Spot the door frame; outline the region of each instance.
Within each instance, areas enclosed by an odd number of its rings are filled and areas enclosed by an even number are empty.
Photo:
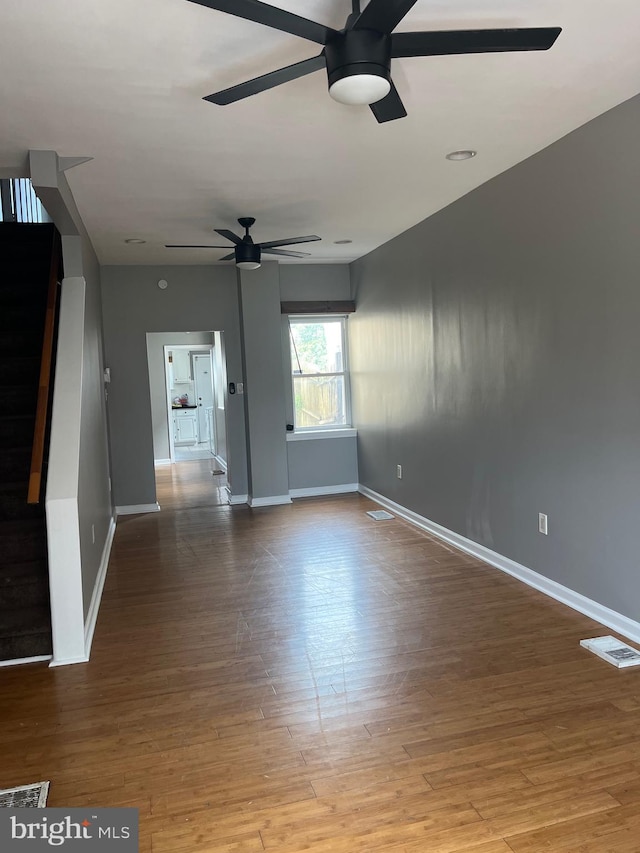
[[[172,410],[169,352],[176,350],[184,350],[194,354],[199,354],[203,355],[208,353],[211,365],[212,389],[212,393],[214,408],[214,413],[216,403],[215,388],[215,384],[213,380],[213,356],[214,344],[203,344],[190,345],[180,344],[167,344],[163,346],[165,381],[165,397],[167,417],[167,423],[169,442],[169,457],[171,465],[176,463],[175,450],[175,443],[173,429],[173,408]],[[217,448],[217,437],[216,433],[215,416],[213,420],[214,436],[214,443]]]
[[[171,464],[175,464],[175,445],[173,427],[173,412],[171,402],[171,390],[169,368],[169,353],[178,347],[170,345],[164,345],[163,349],[164,355],[165,381],[165,397],[167,416],[169,443],[169,456]]]

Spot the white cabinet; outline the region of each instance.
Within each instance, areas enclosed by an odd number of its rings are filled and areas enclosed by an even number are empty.
[[[192,381],[191,362],[190,351],[176,349],[172,351],[172,365],[173,383],[184,383]]]
[[[198,442],[197,409],[179,409],[173,411],[174,444],[179,445],[194,444]]]

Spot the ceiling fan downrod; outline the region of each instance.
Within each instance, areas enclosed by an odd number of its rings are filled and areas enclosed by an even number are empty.
[[[345,27],[346,29],[350,28],[355,21],[361,14],[360,5],[360,0],[352,0],[352,12],[349,16],[346,23]]]

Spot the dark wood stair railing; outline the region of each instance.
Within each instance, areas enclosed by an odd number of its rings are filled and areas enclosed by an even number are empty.
[[[61,271],[61,249],[59,235],[55,232],[52,248],[47,301],[39,381],[34,433],[27,499],[28,504],[40,504],[43,482],[43,472],[45,461],[46,438],[49,416],[50,392],[53,379],[53,355],[58,306],[59,278]]]

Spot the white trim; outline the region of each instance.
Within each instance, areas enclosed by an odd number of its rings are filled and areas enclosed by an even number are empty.
[[[154,466],[168,465],[172,463],[172,462],[171,458],[166,458],[164,459],[154,459]]]
[[[103,590],[106,578],[109,559],[116,527],[115,519],[111,517],[98,571],[90,604],[85,623],[85,648],[87,660],[89,661],[94,631],[96,624]]]
[[[87,663],[89,658],[85,655],[87,654],[83,654],[75,657],[61,658],[56,658],[52,659],[49,665],[50,668],[53,668],[81,663]]]
[[[160,511],[160,506],[157,502],[146,504],[134,505],[116,506],[115,508],[117,516],[124,515],[138,514],[156,512]]]
[[[459,549],[512,576],[543,593],[634,641],[640,643],[640,623],[538,573],[426,518],[406,508],[360,484],[358,491],[413,524]]]
[[[320,496],[332,495],[355,492],[359,491],[359,484],[355,483],[345,484],[306,488],[290,489],[289,495],[293,498],[298,498]]]
[[[42,662],[51,660],[52,656],[50,655],[45,655],[41,656],[36,656],[10,660],[0,661],[0,668],[12,666]]]
[[[167,434],[170,457],[168,462],[175,463],[175,443],[173,425],[173,413],[171,401],[171,389],[170,376],[169,351],[174,348],[169,345],[163,345],[163,365],[165,385],[165,402],[167,422]],[[146,336],[147,344],[147,349],[149,344],[149,332]],[[151,389],[151,380],[149,376],[149,386]]]
[[[286,438],[287,442],[293,441],[314,440],[332,438],[349,438],[357,436],[357,429],[353,428],[341,428],[329,429],[322,430],[314,430],[291,432],[286,432]]]
[[[247,504],[249,499],[248,494],[238,495],[233,495],[229,486],[228,485],[224,488],[227,491],[229,504],[232,505]]]
[[[214,454],[214,455],[213,459],[222,470],[226,473],[227,471],[227,462],[217,455]]]
[[[49,451],[49,464],[45,502],[53,653],[55,664],[84,656],[84,611],[82,589],[82,562],[78,495],[82,410],[85,304],[86,283],[84,277],[70,277],[63,280],[61,293],[59,326]]]
[[[259,507],[279,505],[290,504],[291,502],[291,498],[289,494],[286,495],[272,496],[257,498],[249,498],[249,507]]]

